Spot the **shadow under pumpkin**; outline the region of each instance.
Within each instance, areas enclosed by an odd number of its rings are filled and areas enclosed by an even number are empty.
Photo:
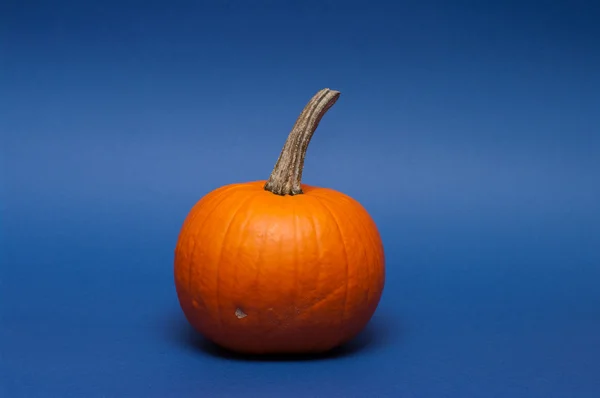
[[[241,354],[227,350],[208,340],[201,335],[190,325],[182,314],[173,315],[167,325],[167,337],[175,343],[186,349],[190,349],[212,357],[235,360],[262,361],[289,361],[333,359],[347,357],[364,353],[390,345],[393,340],[401,337],[402,333],[398,325],[385,317],[379,316],[374,317],[364,329],[353,339],[347,343],[325,353],[311,354],[276,354],[263,355]]]

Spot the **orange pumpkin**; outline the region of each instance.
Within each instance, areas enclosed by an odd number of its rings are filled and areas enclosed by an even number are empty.
[[[255,354],[316,353],[330,350],[350,340],[366,326],[378,306],[384,286],[385,273],[383,244],[375,224],[369,214],[356,200],[335,190],[310,186],[301,183],[304,160],[309,142],[323,115],[339,98],[339,92],[323,88],[310,100],[291,131],[269,180],[226,185],[209,193],[196,203],[184,222],[175,251],[174,269],[176,289],[181,308],[190,324],[209,340],[231,351]]]

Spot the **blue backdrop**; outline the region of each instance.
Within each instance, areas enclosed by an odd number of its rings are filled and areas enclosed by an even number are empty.
[[[594,2],[458,1],[351,2],[347,1],[28,1],[8,0],[0,5],[0,103],[1,165],[0,394],[4,397],[325,397],[504,397],[600,397],[600,12]],[[181,223],[199,197],[223,184],[267,178],[295,119],[311,96],[326,86],[343,94],[321,123],[309,148],[303,182],[341,190],[363,203],[380,227],[387,254],[387,285],[381,304],[368,329],[350,346],[330,357],[304,360],[234,358],[209,347],[191,332],[178,306],[172,275],[173,252]]]

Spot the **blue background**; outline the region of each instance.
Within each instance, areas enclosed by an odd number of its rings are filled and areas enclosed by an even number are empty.
[[[282,397],[556,397],[583,398],[600,396],[600,14],[595,2],[455,1],[354,2],[350,1],[118,1],[11,1],[0,5],[1,204],[0,393],[3,397]],[[291,127],[307,100],[324,86],[341,91],[343,95],[322,121],[309,149],[303,182],[341,190],[363,203],[380,227],[387,254],[387,285],[379,308],[368,329],[347,348],[325,358],[255,360],[233,357],[212,348],[191,332],[178,306],[172,275],[173,252],[181,223],[199,197],[223,184],[267,178]]]

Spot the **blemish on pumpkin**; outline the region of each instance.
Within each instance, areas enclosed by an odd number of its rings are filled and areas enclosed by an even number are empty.
[[[239,308],[237,308],[235,312],[235,316],[239,319],[242,319],[246,317],[247,315],[244,311]]]
[[[197,300],[193,300],[192,303],[193,307],[197,309],[200,307],[199,302]]]

